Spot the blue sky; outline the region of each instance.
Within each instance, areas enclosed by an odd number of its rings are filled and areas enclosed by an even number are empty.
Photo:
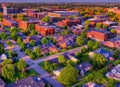
[[[120,2],[120,0],[0,0],[0,2]]]

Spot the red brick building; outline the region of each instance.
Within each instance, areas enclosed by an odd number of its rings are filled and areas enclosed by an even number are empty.
[[[105,41],[109,39],[111,34],[111,33],[105,30],[94,30],[87,32],[87,37],[93,39],[97,41]]]
[[[18,23],[18,27],[25,30],[28,28],[29,24],[36,24],[40,22],[36,20],[30,20],[28,21],[19,21]]]
[[[108,41],[106,41],[102,44],[104,45],[111,48],[115,48],[120,49],[120,38],[115,38]]]
[[[54,28],[51,26],[42,26],[38,24],[35,25],[35,30],[39,32],[41,35],[45,36],[49,35],[53,35],[54,33]]]
[[[81,23],[80,19],[68,19],[64,20],[60,22],[59,21],[57,25],[61,27],[65,26],[69,26],[76,25]]]
[[[3,24],[5,26],[12,27],[13,26],[17,26],[19,24],[15,21],[10,19],[4,18],[3,19],[2,25]]]

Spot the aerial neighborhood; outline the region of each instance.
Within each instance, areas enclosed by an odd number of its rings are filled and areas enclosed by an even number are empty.
[[[38,3],[16,3],[18,2],[12,3],[5,2],[0,4],[0,87],[120,87],[120,7],[120,3],[110,3],[112,4],[106,3],[102,4],[82,3]]]

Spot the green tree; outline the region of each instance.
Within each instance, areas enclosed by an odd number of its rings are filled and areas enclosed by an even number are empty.
[[[6,59],[1,63],[3,67],[4,66],[9,64],[12,64],[12,60],[10,59]]]
[[[5,49],[4,51],[4,47],[2,43],[0,43],[0,54],[4,53]]]
[[[10,46],[12,46],[13,45],[11,41],[9,40],[7,40],[6,44]]]
[[[84,38],[80,36],[77,36],[76,41],[76,42],[78,46],[82,46],[84,43]]]
[[[8,79],[13,80],[15,74],[14,67],[12,64],[8,64],[10,65],[6,65],[2,67],[2,75],[3,77]]]
[[[77,80],[78,74],[78,70],[71,66],[66,66],[68,67],[63,68],[61,72],[60,73],[60,74],[57,79],[59,82],[65,85],[69,85],[75,83]]]
[[[86,31],[84,29],[81,33],[81,35],[84,39],[86,36]]]
[[[91,51],[94,45],[95,45],[94,41],[90,40],[87,42],[88,49],[89,48]]]
[[[41,41],[42,44],[48,44],[48,41],[44,36]]]
[[[51,65],[49,61],[44,61],[44,68],[45,70],[49,70],[49,68]]]
[[[38,58],[39,56],[40,58],[41,52],[41,50],[39,46],[34,48],[34,52]]]
[[[4,32],[3,31],[0,35],[0,37],[2,40],[6,40],[8,35]]]
[[[66,62],[66,58],[62,55],[59,55],[58,58],[59,63],[65,63]]]
[[[63,30],[62,35],[68,35],[69,33],[69,31],[67,30]]]
[[[114,61],[114,65],[116,66],[116,65],[120,64],[120,60],[118,59]]]
[[[18,37],[17,40],[18,45],[19,44],[23,41],[21,37]]]
[[[11,58],[13,57],[13,53],[12,50],[9,50],[8,53],[8,57]]]
[[[96,25],[96,29],[98,29],[102,28],[102,23],[97,23]]]
[[[33,52],[32,51],[29,55],[31,58],[32,59],[34,60],[36,57],[35,53]]]
[[[106,59],[103,55],[99,54],[95,54],[95,56],[93,58],[93,65],[96,67],[100,68],[104,66],[106,62]]]
[[[95,42],[95,45],[93,46],[93,50],[95,50],[99,48],[100,47],[100,43],[99,42]]]
[[[20,45],[21,49],[25,50],[26,46],[27,45],[23,42],[22,41]]]
[[[27,66],[26,62],[22,59],[21,58],[17,64],[18,71],[19,70],[21,71],[24,70]]]
[[[35,41],[33,40],[30,41],[30,46],[33,46],[31,47],[35,46]]]
[[[115,50],[113,54],[113,57],[116,59],[118,59],[119,55],[119,51],[117,50]]]
[[[28,47],[26,50],[25,48],[25,52],[27,55],[31,53],[31,51]]]
[[[116,33],[116,30],[115,29],[111,29],[110,32],[114,34]]]
[[[44,16],[46,17],[42,18],[42,21],[45,22],[50,22],[50,17],[48,16]]]
[[[30,36],[33,36],[37,34],[38,33],[34,30],[33,29],[30,33]]]

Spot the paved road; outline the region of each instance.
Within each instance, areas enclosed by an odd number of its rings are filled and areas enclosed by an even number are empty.
[[[65,53],[66,52],[76,53],[80,51],[81,48],[86,47],[88,47],[86,45],[81,47],[76,48],[63,52],[53,55],[42,58],[37,59],[39,60],[34,60],[34,63],[38,63],[48,60],[54,59],[58,57],[60,55]]]
[[[15,50],[17,52],[19,57],[23,59],[25,61],[26,61],[27,64],[39,74],[40,74],[41,78],[42,77],[47,81],[54,87],[65,87],[63,85],[58,82],[54,79],[51,78],[49,73],[48,73],[37,64],[34,64],[34,62],[30,57],[25,55],[24,52],[20,52],[20,49],[18,45],[17,48],[12,49]],[[17,45],[17,44],[16,43],[16,45]]]

